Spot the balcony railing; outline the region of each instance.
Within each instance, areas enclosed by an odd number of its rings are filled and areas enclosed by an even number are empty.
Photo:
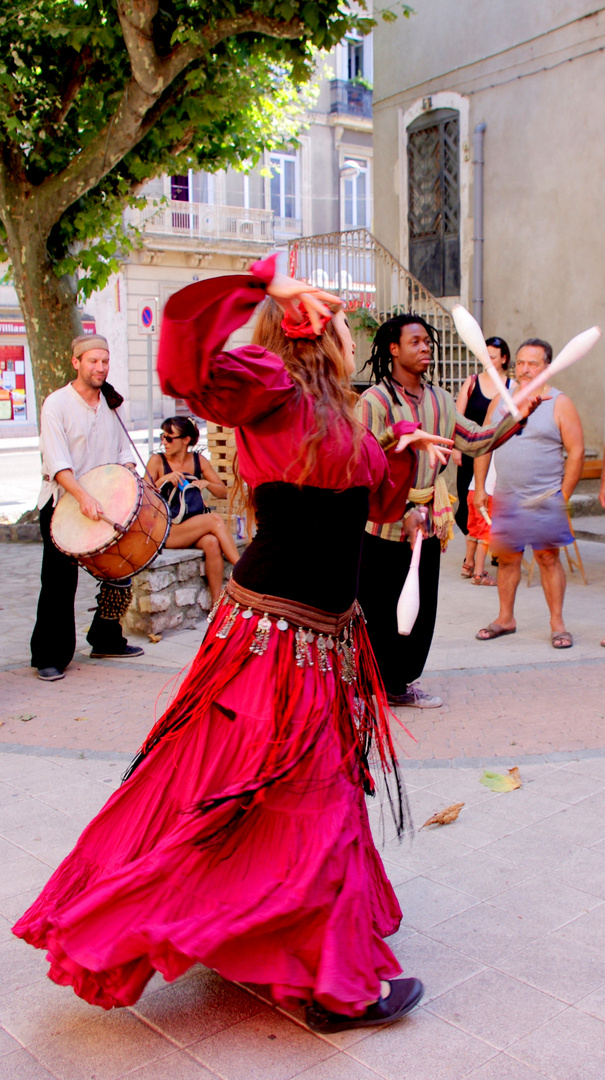
[[[334,79],[330,83],[331,100],[330,113],[345,114],[372,119],[372,90],[367,88],[352,81]]]
[[[169,200],[159,203],[150,197],[145,208],[131,209],[128,213],[130,223],[142,230],[147,234],[198,239],[253,241],[270,245],[274,240],[273,224],[273,214],[271,210],[247,209],[236,207]]]
[[[302,220],[297,218],[292,218],[275,216],[273,222],[274,232],[276,239],[287,239],[301,236],[302,232]]]
[[[438,379],[455,396],[468,375],[479,367],[474,357],[469,356],[456,331],[450,312],[364,228],[303,238],[289,243],[291,273],[295,276],[341,296],[351,314],[357,338],[356,358],[359,373],[370,353],[371,341],[374,335],[373,323],[377,326],[394,315],[408,312],[420,315],[439,331],[441,342],[441,361]],[[359,322],[355,317],[355,311],[360,313]],[[362,377],[368,378],[367,368]]]

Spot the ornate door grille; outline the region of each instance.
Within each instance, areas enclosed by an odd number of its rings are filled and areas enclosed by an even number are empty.
[[[459,120],[457,111],[443,109],[419,117],[408,129],[408,214],[410,270],[430,292],[437,296],[459,295],[460,290],[460,254],[459,250],[460,212],[459,177]]]

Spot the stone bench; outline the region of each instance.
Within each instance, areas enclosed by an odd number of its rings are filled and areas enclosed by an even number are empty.
[[[205,557],[198,549],[165,549],[148,568],[133,578],[133,600],[124,620],[125,630],[143,634],[156,634],[178,629],[192,628],[206,617],[211,607],[210,593],[205,575]],[[225,562],[224,581],[230,576],[231,566]],[[241,551],[246,545],[241,541],[237,546]]]

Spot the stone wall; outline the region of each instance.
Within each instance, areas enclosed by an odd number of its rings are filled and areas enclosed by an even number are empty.
[[[154,561],[150,568],[133,577],[133,601],[124,621],[125,630],[143,634],[156,634],[174,630],[194,627],[207,615],[211,607],[210,593],[205,575],[205,560],[203,554],[196,549],[170,550],[165,549]],[[230,576],[231,566],[225,563],[225,581]]]

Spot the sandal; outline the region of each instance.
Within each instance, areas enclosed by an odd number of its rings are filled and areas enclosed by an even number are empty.
[[[496,623],[489,623],[487,627],[481,629],[474,637],[478,640],[491,640],[503,636],[510,635],[516,633],[516,627],[507,629]]]
[[[566,631],[562,631],[560,632],[553,632],[551,635],[551,640],[553,648],[558,649],[565,649],[573,646],[573,638],[572,634]]]
[[[481,574],[471,576],[471,582],[473,585],[494,586],[498,585],[495,578],[484,570]]]
[[[474,564],[469,565],[464,561],[462,565],[461,576],[464,578],[468,579],[472,577],[474,570]]]

